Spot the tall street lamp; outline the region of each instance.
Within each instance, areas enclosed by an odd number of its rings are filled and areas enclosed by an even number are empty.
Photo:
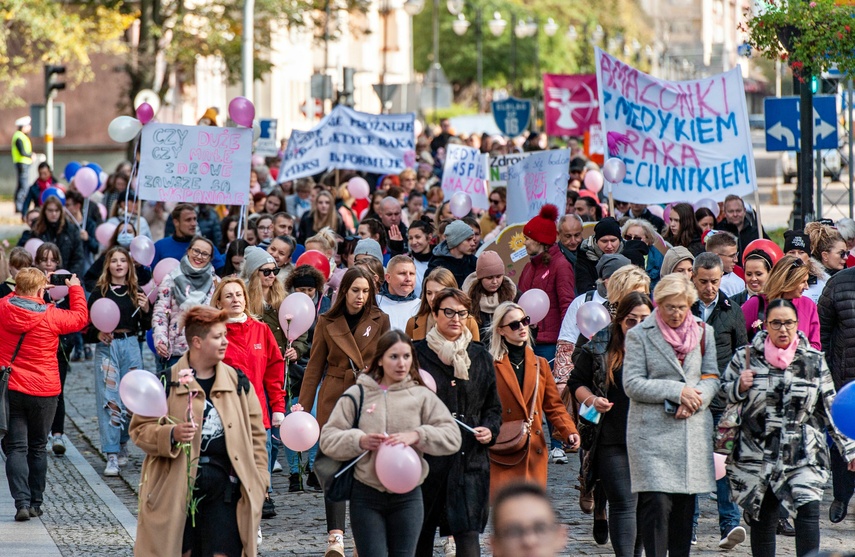
[[[482,110],[484,104],[483,91],[483,7],[479,4],[475,4],[475,24],[477,59],[476,63],[477,67],[478,101],[478,111]],[[471,24],[463,12],[466,4],[463,0],[447,0],[447,10],[456,17],[452,24],[452,29],[457,36],[464,36]],[[502,17],[499,11],[494,11],[493,18],[488,21],[487,26],[491,34],[496,37],[500,36],[507,26],[507,22]]]

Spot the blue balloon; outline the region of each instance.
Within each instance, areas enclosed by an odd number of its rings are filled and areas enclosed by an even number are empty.
[[[64,176],[67,182],[70,182],[73,178],[77,171],[81,169],[82,165],[76,161],[72,161],[67,164],[64,169]]]
[[[146,333],[146,341],[149,348],[156,357],[158,356],[155,346],[153,336],[153,330],[149,329]]]
[[[62,190],[55,187],[49,187],[42,192],[40,200],[43,205],[49,196],[57,197],[64,207],[66,203],[66,198],[65,194]]]
[[[836,429],[848,437],[855,439],[855,383],[849,383],[839,390],[831,407],[831,413]]]
[[[91,168],[95,173],[98,178],[98,187],[99,189],[102,185],[101,180],[101,174],[103,171],[102,167],[101,167],[96,163],[88,163],[85,167]]]

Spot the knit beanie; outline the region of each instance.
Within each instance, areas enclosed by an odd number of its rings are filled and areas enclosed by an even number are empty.
[[[660,277],[673,273],[675,267],[682,261],[687,259],[694,262],[694,257],[688,249],[682,246],[677,246],[668,250],[664,256],[663,261],[661,266]]]
[[[525,236],[544,245],[550,246],[556,243],[557,239],[557,226],[556,221],[559,215],[557,206],[550,204],[546,204],[540,208],[539,214],[530,220],[525,226],[523,232]]]
[[[478,259],[476,265],[476,278],[481,279],[492,276],[505,275],[505,264],[497,252],[489,250],[485,250]]]
[[[475,234],[472,229],[468,224],[460,220],[455,220],[446,227],[445,231],[446,241],[449,248],[455,248]]]
[[[244,255],[244,262],[242,270],[242,274],[248,278],[256,271],[264,265],[271,263],[275,265],[276,263],[273,257],[264,250],[255,246],[251,246],[246,248]]]
[[[784,233],[784,252],[785,254],[792,250],[799,250],[809,254],[811,253],[811,244],[809,235],[805,234],[803,230],[789,230]]]
[[[594,232],[595,242],[606,236],[612,236],[618,239],[621,239],[621,229],[619,223],[612,217],[606,217],[599,221],[594,228]]]
[[[372,256],[382,263],[383,261],[383,254],[379,243],[373,239],[368,238],[366,239],[362,239],[358,241],[353,253],[354,259],[359,255],[363,254]]]
[[[607,254],[602,256],[596,265],[597,274],[599,279],[609,279],[619,268],[632,264],[628,258],[620,254]]]

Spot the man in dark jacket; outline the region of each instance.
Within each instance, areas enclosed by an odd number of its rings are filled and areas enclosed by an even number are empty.
[[[648,208],[648,204],[629,203],[629,209],[626,216],[632,219],[642,219],[651,223],[656,231],[656,232],[661,233],[665,227],[665,224],[663,219],[654,215]]]
[[[741,261],[744,249],[751,242],[760,238],[768,238],[768,235],[763,231],[758,229],[756,224],[747,213],[744,203],[741,197],[734,195],[728,195],[725,200],[724,204],[725,216],[727,217],[716,225],[716,230],[723,230],[731,233],[737,236],[738,240],[738,260]]]
[[[379,215],[380,219],[386,230],[388,241],[388,250],[393,256],[407,253],[409,251],[408,242],[408,228],[402,221],[402,208],[400,203],[395,197],[386,197],[380,202]]]
[[[455,220],[448,225],[445,230],[446,239],[436,246],[433,251],[434,256],[428,265],[427,274],[435,268],[442,267],[451,271],[457,281],[458,285],[462,286],[466,278],[476,270],[477,259],[474,254],[477,248],[477,240],[471,227],[460,220]]]
[[[723,263],[718,255],[706,252],[696,256],[693,267],[693,282],[698,292],[698,300],[692,307],[693,314],[714,328],[716,340],[716,353],[719,373],[723,374],[737,349],[747,344],[746,326],[741,308],[719,290],[723,271]],[[726,477],[716,481],[717,491],[717,500],[721,538],[718,546],[723,549],[731,549],[746,539],[746,530],[740,526],[741,513],[738,506],[731,499],[730,487]],[[725,409],[725,399],[720,393],[710,404],[715,428]]]
[[[855,379],[855,267],[837,273],[829,279],[817,303],[820,326],[820,339],[834,382],[835,389],[839,392],[842,387]],[[855,490],[855,473],[848,471],[846,462],[836,449],[830,450],[834,499],[829,509],[829,517],[832,523],[839,523],[846,517],[848,504]]]
[[[594,236],[590,237],[582,242],[577,255],[577,261],[574,269],[576,294],[582,294],[596,287],[597,274],[596,265],[602,255],[609,254],[622,253],[624,246],[619,223],[613,217],[607,217],[598,222],[594,229]]]

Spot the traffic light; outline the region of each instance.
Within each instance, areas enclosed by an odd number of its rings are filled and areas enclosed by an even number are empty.
[[[66,87],[66,82],[58,82],[58,74],[66,74],[66,67],[61,65],[45,65],[45,98],[52,98],[54,90],[64,90]]]
[[[354,80],[356,69],[351,67],[343,67],[343,74],[342,87],[337,96],[336,104],[340,104],[352,107],[355,105],[354,93],[355,89]]]
[[[817,94],[824,95],[836,95],[838,91],[838,80],[820,78],[817,76],[811,76],[810,89],[812,94],[817,95]]]

